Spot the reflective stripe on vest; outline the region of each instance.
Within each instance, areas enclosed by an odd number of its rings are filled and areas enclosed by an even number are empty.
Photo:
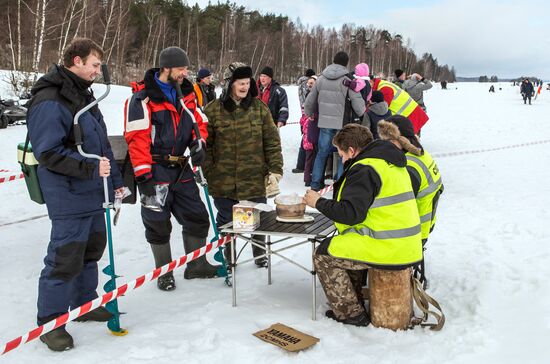
[[[422,238],[427,239],[431,229],[435,223],[436,219],[436,216],[432,214],[433,206],[433,200],[442,185],[442,180],[435,162],[429,153],[425,152],[422,156],[416,156],[410,153],[406,153],[407,161],[408,165],[414,168],[419,174],[421,178],[420,187],[416,199],[422,226]]]
[[[381,159],[365,158],[354,163],[349,169],[355,168],[357,164],[371,166],[380,178],[382,184],[379,192],[369,209],[365,218],[361,223],[352,226],[335,222],[339,235],[333,237],[328,249],[329,254],[335,257],[379,265],[394,266],[411,265],[416,263],[422,259],[421,226],[416,203],[409,175],[406,168],[393,165]],[[341,201],[346,180],[344,179],[338,192],[336,200]]]
[[[349,233],[356,233],[363,236],[368,236],[375,239],[383,239],[402,238],[417,234],[421,232],[420,224],[409,228],[393,230],[379,231],[375,231],[367,227],[363,227],[359,229],[351,227],[342,232],[341,235]]]
[[[397,86],[387,81],[381,80],[378,87],[379,92],[382,88],[387,87],[392,88],[394,95],[391,104],[388,106],[393,115],[402,115],[407,117],[415,110],[418,105],[410,96],[408,93]]]
[[[412,192],[406,192],[396,195],[387,197],[379,198],[375,198],[374,202],[373,203],[370,207],[370,209],[395,204],[409,200],[411,200],[415,199],[414,192],[410,191]]]

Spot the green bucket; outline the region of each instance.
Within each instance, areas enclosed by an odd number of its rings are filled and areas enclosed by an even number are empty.
[[[22,171],[24,175],[25,182],[31,199],[32,200],[39,204],[43,204],[45,203],[42,192],[40,186],[37,172],[38,166],[38,162],[34,156],[32,149],[32,147],[30,143],[27,144],[27,148],[25,153],[25,143],[20,143],[18,146],[18,162],[20,163]]]

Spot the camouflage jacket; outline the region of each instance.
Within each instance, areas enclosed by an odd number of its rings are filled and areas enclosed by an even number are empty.
[[[254,99],[247,111],[241,106],[237,106],[233,112],[227,111],[218,98],[204,108],[209,121],[208,125],[207,154],[203,167],[209,186],[210,196],[241,200],[261,197],[265,197],[266,189],[265,177],[270,173],[277,173],[282,175],[283,160],[279,133],[273,121],[269,109],[259,99]]]

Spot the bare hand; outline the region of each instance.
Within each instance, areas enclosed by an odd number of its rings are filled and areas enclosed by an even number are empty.
[[[286,123],[281,122],[277,122],[277,127],[280,128],[286,125],[284,124]]]
[[[115,196],[122,196],[125,190],[124,191],[124,187],[125,186],[121,187],[115,190]]]
[[[303,203],[304,203],[308,206],[314,208],[316,208],[316,204],[319,199],[321,198],[321,195],[317,192],[310,189],[306,191],[306,193],[303,198]]]
[[[110,170],[111,168],[109,159],[105,158],[99,161],[99,176],[102,177],[108,177],[110,174]]]

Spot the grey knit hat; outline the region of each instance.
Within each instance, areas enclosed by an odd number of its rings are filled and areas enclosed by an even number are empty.
[[[191,65],[190,64],[189,58],[184,50],[176,46],[172,46],[164,49],[160,52],[159,59],[159,67],[162,68],[183,67]]]

